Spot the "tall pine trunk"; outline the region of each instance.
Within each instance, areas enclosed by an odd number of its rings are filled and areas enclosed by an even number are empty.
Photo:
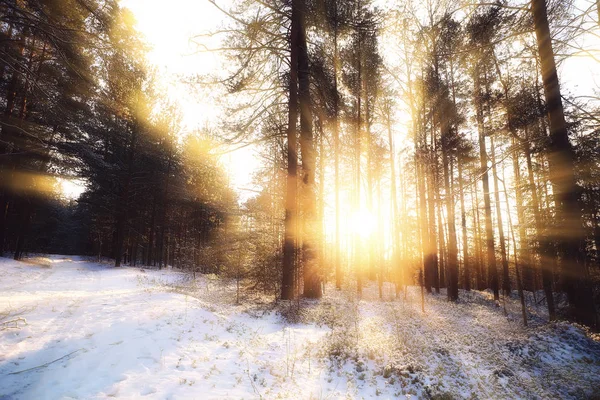
[[[548,239],[543,226],[539,198],[534,176],[531,154],[529,143],[528,132],[526,128],[525,132],[526,136],[523,145],[527,165],[529,186],[532,198],[532,203],[536,232],[541,260],[541,266],[542,284],[546,297],[550,320],[554,320],[556,316],[552,288],[552,273],[551,269],[547,267],[548,258],[556,258],[556,254],[553,250],[553,246]]]
[[[550,126],[550,151],[548,155],[550,174],[556,211],[555,225],[552,234],[558,245],[561,256],[561,269],[563,282],[575,319],[590,326],[595,326],[597,321],[591,288],[586,277],[586,266],[580,254],[584,239],[580,201],[580,191],[576,183],[574,167],[574,152],[569,140],[554,57],[549,27],[545,0],[532,0],[531,5],[540,59],[543,84]]]
[[[463,162],[459,159],[457,163],[458,168],[459,191],[461,214],[461,226],[462,240],[463,262],[463,288],[468,291],[471,290],[471,275],[469,259],[467,227],[464,194],[464,188],[462,166]]]
[[[338,70],[338,40],[337,1],[334,1],[335,12],[334,31],[334,57],[333,61],[334,75],[334,142],[335,198],[335,275],[336,289],[341,289],[342,283],[341,258],[340,214],[340,191],[339,154],[340,150],[339,127],[339,115]]]
[[[290,69],[288,87],[289,94],[288,111],[287,148],[287,170],[285,216],[285,231],[284,236],[281,298],[285,300],[293,299],[295,284],[295,270],[296,248],[295,243],[296,229],[297,167],[297,138],[296,132],[298,100],[297,84],[298,80],[298,44],[300,24],[298,7],[301,0],[293,0],[292,5],[290,39]]]
[[[448,244],[446,264],[447,270],[447,280],[448,284],[447,291],[448,300],[454,301],[458,300],[458,256],[455,218],[454,197],[451,188],[450,183],[452,172],[447,148],[443,144],[442,149],[443,155],[444,177],[446,207],[448,222]]]
[[[390,170],[390,200],[391,210],[392,250],[391,263],[392,267],[391,270],[395,277],[395,282],[398,287],[402,283],[400,280],[400,274],[399,270],[400,266],[398,254],[398,248],[400,244],[398,221],[397,191],[396,186],[395,158],[394,155],[394,146],[390,116],[388,113],[387,127],[389,146]]]
[[[493,227],[490,194],[488,168],[488,158],[485,141],[486,136],[484,122],[482,102],[481,96],[477,94],[475,99],[477,122],[479,134],[480,172],[483,186],[485,217],[486,247],[487,255],[488,283],[491,287],[493,291],[495,300],[499,300],[498,276],[497,273]],[[476,92],[479,93],[481,89],[479,68],[477,65],[475,75]]]
[[[310,298],[320,298],[322,294],[320,281],[318,251],[319,243],[317,210],[315,186],[315,171],[316,161],[313,137],[312,114],[310,96],[310,76],[306,32],[306,2],[298,1],[299,24],[298,41],[298,98],[300,113],[300,143],[302,159],[302,179],[304,194],[304,205],[303,209],[304,225],[302,250],[304,289],[304,296]]]
[[[506,296],[510,295],[511,290],[509,274],[509,268],[507,256],[505,239],[503,221],[500,200],[498,180],[498,175],[495,154],[495,149],[494,140],[492,136],[491,141],[491,154],[492,170],[494,181],[494,196],[496,207],[496,212],[499,236],[502,266],[502,288]]]
[[[512,143],[512,156],[515,188],[515,199],[517,211],[517,216],[519,244],[519,249],[518,256],[521,267],[522,274],[522,284],[524,289],[534,290],[534,283],[533,270],[531,262],[529,239],[526,232],[526,223],[522,188],[521,179],[521,174],[519,162],[519,153],[520,145],[518,148],[516,141],[513,136]]]

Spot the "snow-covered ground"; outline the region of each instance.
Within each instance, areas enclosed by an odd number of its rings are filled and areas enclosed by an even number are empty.
[[[388,398],[407,397],[460,398],[590,398],[600,387],[600,338],[568,323],[545,324],[533,308],[530,328],[522,328],[517,299],[506,299],[507,314],[488,299],[487,293],[462,293],[459,304],[446,303],[443,295],[427,295],[425,315],[421,311],[419,289],[411,287],[408,296],[393,300],[391,287],[386,289],[387,302],[376,299],[376,288],[368,287],[359,302],[352,291],[329,291],[321,302],[304,302],[299,312],[295,304],[252,303],[236,304],[233,286],[202,276],[194,281],[181,272],[115,268],[76,257],[49,256],[18,262],[0,258],[0,399],[191,398]]]

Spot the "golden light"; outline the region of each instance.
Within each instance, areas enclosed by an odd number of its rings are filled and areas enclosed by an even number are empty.
[[[56,192],[57,178],[51,175],[26,171],[14,171],[4,176],[0,181],[0,189],[6,189],[11,192],[16,193],[24,193],[42,196],[49,196]]]

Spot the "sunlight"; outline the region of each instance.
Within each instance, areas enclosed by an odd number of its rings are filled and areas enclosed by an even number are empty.
[[[83,180],[73,179],[58,178],[59,185],[62,196],[67,199],[75,199],[79,198],[86,189]]]
[[[370,238],[374,231],[376,226],[376,220],[372,213],[368,210],[360,208],[361,209],[353,213],[350,222],[353,233],[357,235],[362,239],[366,239]]]
[[[150,47],[148,62],[157,67],[156,74],[169,99],[177,103],[182,113],[183,134],[198,129],[212,129],[219,124],[218,117],[222,111],[213,87],[211,93],[198,93],[198,86],[190,90],[191,86],[181,80],[181,76],[190,75],[204,78],[223,70],[223,59],[218,53],[208,52],[198,52],[190,39],[195,35],[217,30],[222,22],[223,15],[215,6],[206,1],[184,0],[173,0],[167,8],[162,2],[145,0],[123,0],[122,5],[130,9],[135,16],[137,29],[143,34]],[[259,167],[255,156],[253,146],[247,146],[228,153],[231,149],[227,148],[221,150],[224,154],[221,159],[227,166],[226,170],[229,176],[231,185],[237,189],[241,199],[246,200],[250,192],[243,190],[252,187],[252,175]],[[220,37],[202,39],[213,47],[219,47]],[[229,5],[229,0],[219,1],[219,5]]]
[[[600,254],[600,0],[517,0],[489,2],[459,0],[351,1],[266,0],[14,0],[0,4],[0,306],[0,400],[7,398],[338,398],[593,398],[600,382]]]
[[[0,184],[0,189],[12,191],[16,193],[23,193],[32,194],[38,196],[50,196],[55,193],[57,180],[54,176],[47,174],[37,173],[26,171],[13,171],[9,176],[4,176]]]

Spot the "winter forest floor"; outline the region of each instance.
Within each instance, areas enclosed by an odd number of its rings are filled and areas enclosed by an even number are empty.
[[[458,304],[447,303],[444,294],[426,296],[425,315],[421,311],[419,288],[409,288],[408,296],[394,299],[392,287],[385,287],[386,301],[378,300],[376,286],[366,287],[362,301],[357,301],[353,290],[328,291],[320,302],[303,301],[299,313],[295,304],[276,304],[271,301],[245,301],[236,306],[234,286],[205,276],[193,280],[182,272],[115,268],[76,257],[49,256],[19,262],[0,258],[0,399],[193,398],[304,398],[308,399],[413,397],[420,398],[591,398],[600,386],[600,338],[568,322],[545,324],[542,307],[530,309],[530,328],[522,328],[518,298],[506,299],[506,309],[496,306],[486,293],[464,291]]]

